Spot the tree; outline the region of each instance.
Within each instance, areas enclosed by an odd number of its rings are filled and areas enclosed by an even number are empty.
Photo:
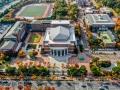
[[[53,16],[52,14],[53,19],[63,19],[67,14],[67,5],[65,0],[56,0],[55,3],[53,11]]]
[[[87,74],[87,70],[85,66],[83,64],[79,69],[78,71],[80,76],[86,75]]]
[[[2,52],[0,52],[0,60],[4,60],[5,54]]]
[[[38,53],[37,51],[33,50],[32,49],[29,53],[29,55],[31,58],[35,58]]]
[[[93,74],[93,75],[98,76],[102,75],[101,74],[101,71],[99,67],[95,66],[93,66],[92,65],[91,70]]]
[[[11,57],[9,56],[5,56],[4,59],[6,61],[10,61],[11,59]]]
[[[11,75],[15,75],[16,73],[16,69],[17,68],[8,66],[5,71],[6,71],[7,74]]]
[[[120,74],[120,66],[115,66],[117,67],[113,67],[112,70],[114,73],[119,74]]]
[[[83,52],[84,48],[83,45],[81,45],[79,46],[80,52]]]
[[[10,61],[11,59],[11,57],[2,52],[0,52],[0,61],[3,61],[1,62],[6,61]]]
[[[99,61],[97,64],[97,66],[106,68],[111,66],[111,62],[109,61]]]
[[[72,76],[76,76],[78,71],[77,68],[73,67],[69,67],[67,71],[68,75]]]
[[[33,67],[28,68],[29,75],[35,74],[33,75],[39,75],[39,71],[35,66],[31,66]]]
[[[120,61],[117,61],[117,66],[119,66],[120,68]]]
[[[93,57],[92,60],[92,62],[98,62],[99,61],[99,57]]]
[[[69,4],[68,7],[68,11],[69,19],[74,20],[76,20],[78,16],[78,10],[79,10],[77,5],[75,4]]]
[[[89,37],[89,42],[92,49],[96,50],[97,49],[100,47],[104,47],[104,44],[102,39],[98,39],[98,38],[91,37],[90,39]]]
[[[21,65],[20,67],[19,65],[18,71],[19,73],[25,75],[26,77],[29,73],[27,67]]]
[[[20,50],[18,54],[19,57],[22,58],[26,56],[25,52],[22,50]]]
[[[39,68],[38,71],[39,69],[39,74],[42,76],[46,76],[50,74],[50,72],[47,68],[42,66],[42,67]]]
[[[76,37],[77,35],[80,39],[81,35],[80,30],[81,30],[80,23],[76,23],[75,27],[75,31]]]

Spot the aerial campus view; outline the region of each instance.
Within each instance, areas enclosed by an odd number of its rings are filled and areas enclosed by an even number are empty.
[[[0,90],[120,90],[120,0],[0,0]]]

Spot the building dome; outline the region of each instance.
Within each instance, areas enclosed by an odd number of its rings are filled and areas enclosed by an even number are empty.
[[[67,41],[69,39],[70,35],[70,33],[69,28],[68,28],[61,26],[57,26],[59,27],[52,28],[49,33],[50,35],[50,39],[54,41]]]

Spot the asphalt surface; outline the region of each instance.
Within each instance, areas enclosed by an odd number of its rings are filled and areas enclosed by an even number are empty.
[[[0,80],[0,86],[14,86],[12,87],[17,88],[14,90],[17,90],[18,85],[21,84],[19,85],[23,85],[23,88],[27,83],[28,85],[28,83],[32,85],[32,87],[34,90],[38,90],[38,87],[41,86],[45,87],[46,86],[52,86],[56,88],[56,90],[100,90],[100,88],[104,88],[103,87],[107,89],[101,89],[104,90],[120,90],[120,83],[115,84],[117,83],[103,82],[91,81],[93,82],[87,81],[12,81]]]

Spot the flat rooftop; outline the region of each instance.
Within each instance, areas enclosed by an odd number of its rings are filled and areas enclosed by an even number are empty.
[[[12,26],[12,24],[1,24],[0,22],[0,39],[1,39],[5,36]]]
[[[89,24],[93,25],[97,24],[102,25],[108,25],[106,24],[111,25],[115,25],[115,22],[106,14],[88,14],[87,13],[86,18]]]

